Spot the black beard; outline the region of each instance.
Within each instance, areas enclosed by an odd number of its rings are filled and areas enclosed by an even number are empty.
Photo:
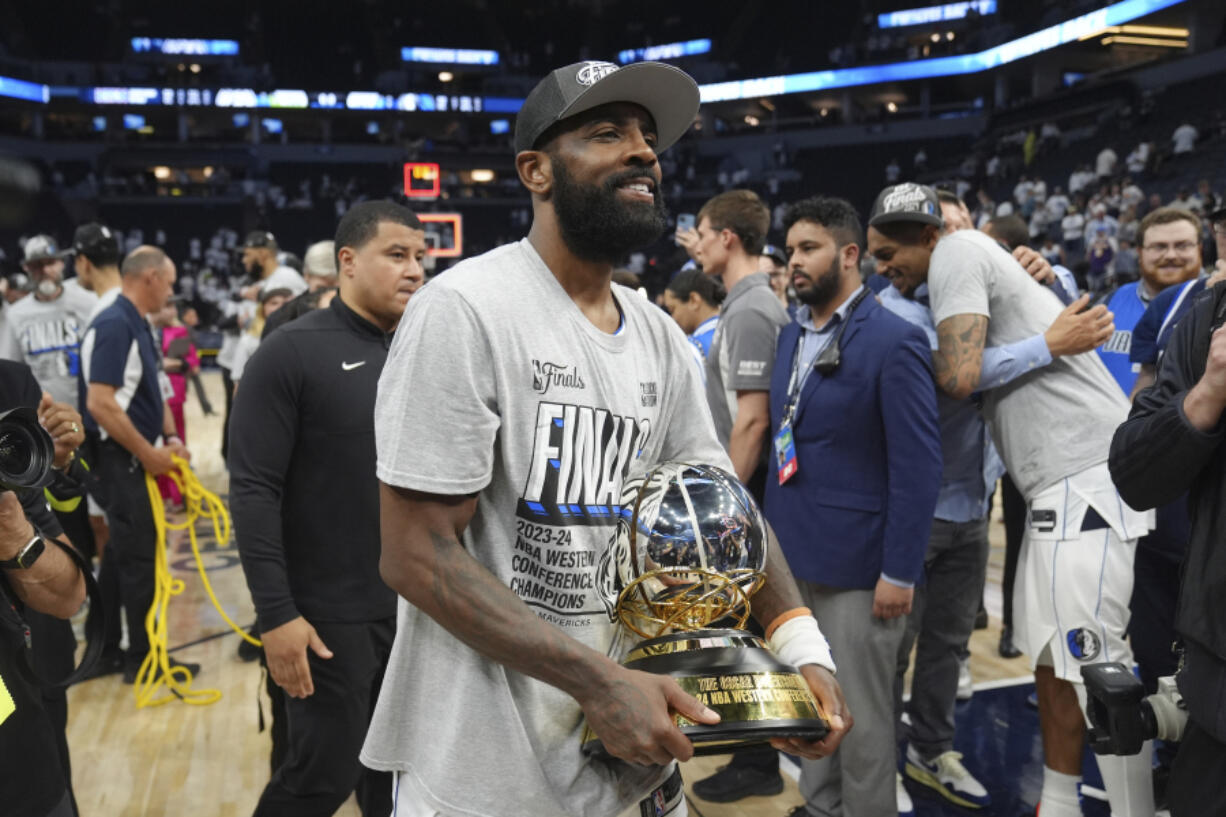
[[[809,306],[825,306],[837,295],[841,286],[840,258],[836,255],[828,269],[813,280],[812,285],[802,290],[796,289],[797,299],[802,303]]]
[[[654,206],[617,200],[617,187],[627,180],[651,175],[648,171],[630,169],[609,179],[601,186],[577,183],[569,174],[560,157],[551,156],[554,173],[552,200],[562,238],[569,250],[578,257],[590,261],[617,264],[632,252],[647,246],[660,238],[666,228],[667,214],[658,185],[654,188]]]

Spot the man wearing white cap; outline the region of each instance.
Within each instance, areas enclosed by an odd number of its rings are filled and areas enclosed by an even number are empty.
[[[74,406],[78,404],[79,346],[97,297],[80,287],[64,287],[64,258],[71,253],[59,249],[54,239],[46,235],[39,235],[27,240],[24,249],[23,269],[31,276],[33,291],[8,309],[7,329],[16,351],[15,358],[29,365],[41,387],[57,401]]]
[[[526,239],[464,262],[425,287],[409,304],[384,366],[375,412],[383,539],[381,576],[400,595],[397,639],[361,758],[367,766],[395,773],[395,815],[602,817],[623,814],[683,815],[687,812],[675,760],[688,760],[695,749],[672,719],[675,712],[701,724],[719,718],[668,678],[621,667],[608,571],[623,479],[629,471],[676,459],[732,469],[715,433],[685,336],[665,313],[610,279],[618,261],[662,236],[666,224],[657,154],[686,133],[699,107],[698,87],[684,71],[658,63],[584,62],[555,70],[530,93],[516,121],[515,142],[518,176],[533,198],[534,221]],[[850,724],[825,640],[807,612],[775,542],[766,564],[767,583],[754,597],[754,613],[765,624],[791,614],[775,633],[796,632],[804,648],[783,658],[800,669],[831,720],[832,733],[822,742],[777,741],[777,746],[814,757],[831,753]],[[580,746],[585,721],[613,758],[586,756]],[[574,568],[560,570],[554,554]]]

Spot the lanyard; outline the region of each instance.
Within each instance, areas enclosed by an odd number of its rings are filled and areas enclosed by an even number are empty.
[[[825,342],[802,373],[800,369],[801,355],[805,340],[805,330],[803,326],[794,351],[788,389],[788,397],[783,416],[782,426],[790,426],[795,418],[800,396],[810,374],[816,367],[823,354],[832,343],[840,344],[842,336],[856,309],[871,291],[868,287],[864,285],[851,302],[837,327],[831,327],[829,331],[821,334],[827,334]]]

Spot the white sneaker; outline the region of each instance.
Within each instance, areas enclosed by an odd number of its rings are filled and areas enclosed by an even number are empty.
[[[958,684],[955,698],[959,701],[966,701],[971,699],[973,695],[973,680],[969,668],[969,658],[959,661],[959,669]]]
[[[914,806],[910,796],[905,787],[902,775],[896,772],[896,792],[897,806],[899,817],[914,817]]]
[[[962,754],[955,751],[947,751],[932,760],[924,760],[912,747],[908,745],[905,770],[908,777],[935,790],[956,805],[972,809],[982,808],[990,804],[991,799],[986,790],[961,763]]]

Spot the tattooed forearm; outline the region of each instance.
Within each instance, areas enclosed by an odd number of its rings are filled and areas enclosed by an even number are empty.
[[[938,387],[951,396],[958,398],[968,397],[979,387],[988,318],[981,315],[963,314],[953,316],[942,321],[937,329],[939,347],[933,354],[934,374]]]

